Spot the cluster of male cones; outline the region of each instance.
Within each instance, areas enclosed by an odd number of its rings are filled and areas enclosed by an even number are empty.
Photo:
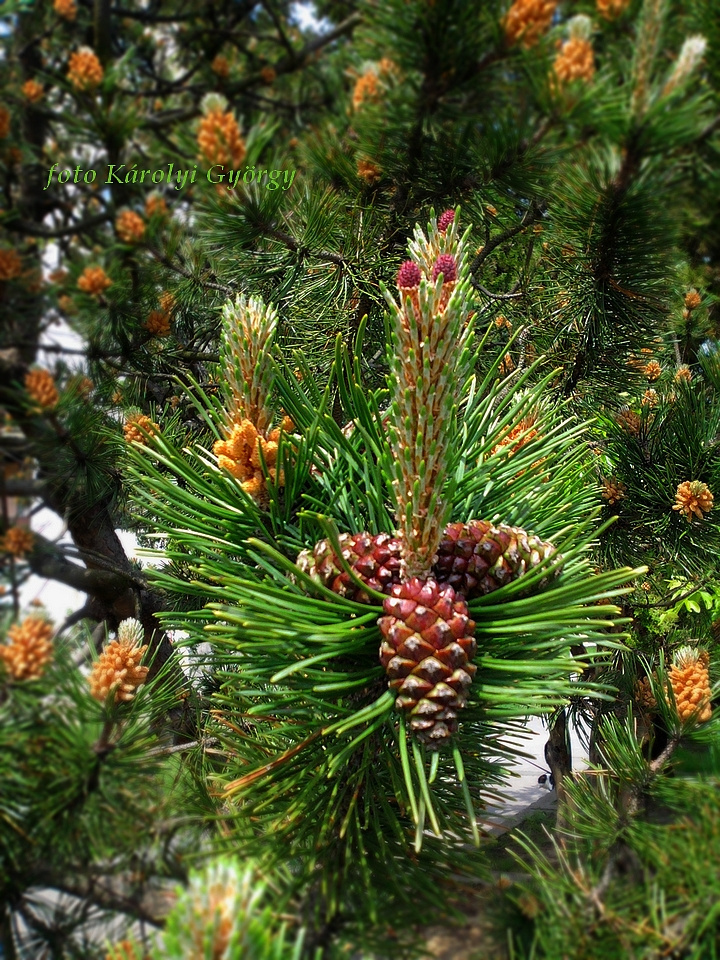
[[[374,603],[370,590],[386,594],[378,624],[382,637],[380,660],[396,695],[395,707],[407,715],[409,726],[419,741],[438,747],[458,730],[458,712],[465,704],[476,668],[471,662],[476,652],[475,625],[469,614],[467,601],[492,592],[526,573],[555,554],[555,547],[516,527],[479,520],[447,524],[451,504],[443,499],[443,485],[450,474],[457,406],[473,368],[472,325],[466,263],[454,211],[446,211],[430,223],[427,238],[419,227],[408,249],[412,258],[401,265],[397,280],[401,303],[385,292],[391,311],[392,339],[388,354],[391,403],[387,418],[388,438],[394,461],[393,483],[398,528],[395,534],[344,533],[338,538],[342,559],[327,539],[300,553],[295,563],[303,573],[337,594],[362,603]]]
[[[277,311],[259,298],[238,295],[233,303],[231,299],[223,306],[223,368],[227,405],[222,418],[225,437],[214,444],[213,451],[218,459],[218,467],[227,471],[239,481],[243,490],[261,505],[266,505],[268,498],[266,477],[279,486],[284,485],[284,475],[277,462],[281,432],[290,433],[294,428],[291,418],[284,416],[280,425],[272,428],[274,413],[270,402],[273,380],[271,349],[277,325]]]

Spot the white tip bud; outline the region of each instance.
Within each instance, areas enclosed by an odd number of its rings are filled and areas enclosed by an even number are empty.
[[[203,115],[207,115],[212,112],[216,111],[225,112],[228,106],[228,102],[226,98],[220,94],[216,93],[207,93],[202,99],[200,104]]]
[[[567,26],[568,32],[570,39],[574,39],[589,40],[593,31],[593,24],[590,17],[584,14],[579,14],[574,16],[568,21]]]
[[[129,645],[137,646],[141,644],[144,638],[144,629],[141,623],[135,618],[127,618],[119,624],[117,632],[118,639],[122,642]]]
[[[689,78],[696,69],[703,57],[707,47],[707,39],[701,35],[695,35],[686,38],[681,49],[668,80],[663,90],[663,95],[667,95],[680,86]]]

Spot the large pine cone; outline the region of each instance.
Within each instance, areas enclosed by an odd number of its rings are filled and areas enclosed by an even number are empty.
[[[450,584],[468,600],[490,593],[530,571],[542,561],[556,552],[553,545],[519,528],[503,524],[494,525],[488,521],[472,520],[466,524],[452,523],[447,526],[438,549],[437,559],[431,570],[439,582]],[[546,581],[541,581],[540,587],[544,586]]]
[[[476,625],[469,617],[466,603],[449,584],[440,584],[433,579],[423,580],[413,578],[392,587],[391,594],[384,602],[385,615],[377,622],[384,637],[380,650],[380,660],[389,677],[389,687],[397,691],[396,708],[409,713],[411,728],[421,742],[439,744],[448,739],[458,728],[457,712],[465,703],[476,667],[469,662],[477,650],[473,633]]]
[[[392,586],[400,582],[401,553],[399,540],[386,533],[371,535],[367,533],[341,534],[339,538],[343,556],[358,578],[372,588],[380,592],[389,593]],[[368,594],[356,585],[344,570],[328,539],[322,539],[310,550],[301,551],[296,561],[297,566],[313,579],[340,595],[359,602],[370,603],[375,602]]]

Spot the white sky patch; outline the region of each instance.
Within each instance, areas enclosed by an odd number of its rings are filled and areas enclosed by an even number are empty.
[[[301,30],[312,30],[319,33],[325,32],[332,27],[331,22],[325,18],[319,18],[314,4],[307,2],[300,2],[292,5],[290,9],[290,19],[295,21]]]

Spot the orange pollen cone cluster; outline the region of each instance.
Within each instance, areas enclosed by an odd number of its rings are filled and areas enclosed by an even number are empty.
[[[262,467],[263,460],[268,475],[272,482],[283,485],[284,480],[282,471],[277,472],[278,441],[282,430],[293,430],[294,426],[289,418],[285,418],[281,427],[272,430],[266,438],[261,435],[253,423],[245,418],[234,424],[228,439],[216,441],[212,450],[218,458],[218,467],[226,470],[239,480],[244,491],[250,496],[258,500],[263,500],[267,494],[266,482]]]
[[[150,311],[145,322],[144,327],[151,336],[161,338],[169,336],[171,331],[170,318],[167,312],[161,309]]]
[[[32,79],[28,79],[22,86],[22,94],[29,102],[34,103],[38,102],[44,97],[44,90],[43,85]]]
[[[246,146],[236,119],[231,112],[225,112],[219,108],[210,111],[201,119],[197,137],[197,141],[203,159],[211,165],[225,165],[232,164],[237,167],[243,163],[246,155]]]
[[[590,42],[584,38],[574,37],[565,42],[555,60],[553,67],[556,78],[561,83],[567,83],[577,80],[590,81],[594,75],[595,68],[593,47]]]
[[[606,19],[610,20],[616,18],[622,14],[629,4],[630,0],[596,0],[596,8],[599,14]]]
[[[85,47],[73,53],[70,58],[67,77],[76,90],[90,90],[96,88],[102,82],[104,75],[103,67],[94,52],[89,48]]]
[[[112,282],[101,266],[87,266],[78,279],[77,284],[78,288],[83,292],[92,295],[97,296],[103,293],[108,287],[112,285]]]
[[[502,22],[507,42],[512,45],[520,41],[525,48],[533,46],[550,27],[558,0],[515,0]]]
[[[700,481],[685,481],[677,486],[675,505],[672,506],[672,510],[681,511],[690,523],[694,516],[703,520],[704,514],[713,508],[713,495],[708,486]]]
[[[77,8],[74,0],[54,0],[53,9],[60,17],[69,21],[75,21],[77,14]]]
[[[152,434],[159,430],[159,425],[151,420],[151,418],[145,415],[137,415],[128,419],[123,427],[124,437],[127,443],[135,443],[141,445],[146,445],[147,441],[146,437],[143,431],[148,434]]]
[[[22,273],[22,261],[16,250],[6,249],[0,249],[0,281],[4,281],[16,279]]]
[[[114,702],[126,702],[133,699],[137,688],[146,681],[148,667],[139,665],[148,645],[139,645],[131,640],[115,639],[107,645],[93,666],[88,680],[91,694],[97,701],[104,702],[114,689]]]
[[[115,230],[120,240],[124,243],[130,244],[139,242],[142,238],[145,232],[145,224],[141,216],[132,210],[122,210],[115,221]]]
[[[609,505],[613,505],[626,497],[626,485],[621,481],[611,478],[604,481],[601,496],[608,501]]]
[[[354,110],[358,110],[366,101],[372,102],[377,101],[380,97],[380,86],[376,72],[373,70],[368,70],[357,79],[354,89],[352,101]]]
[[[711,692],[708,670],[709,660],[707,652],[693,652],[678,657],[678,662],[669,670],[669,680],[672,688],[679,717],[682,723],[693,717],[699,722],[705,722],[712,717]]]
[[[51,640],[54,630],[51,623],[38,617],[27,617],[22,623],[13,625],[8,631],[7,637],[10,642],[0,646],[0,660],[11,677],[17,681],[37,679],[42,676],[46,666],[52,658],[53,646]]]
[[[0,542],[0,549],[14,557],[21,558],[32,550],[34,542],[34,537],[31,531],[22,527],[14,526],[8,529]]]
[[[48,410],[54,408],[57,404],[59,399],[59,395],[52,375],[45,369],[39,368],[31,370],[26,374],[24,382],[26,390],[32,399],[43,409]]]

